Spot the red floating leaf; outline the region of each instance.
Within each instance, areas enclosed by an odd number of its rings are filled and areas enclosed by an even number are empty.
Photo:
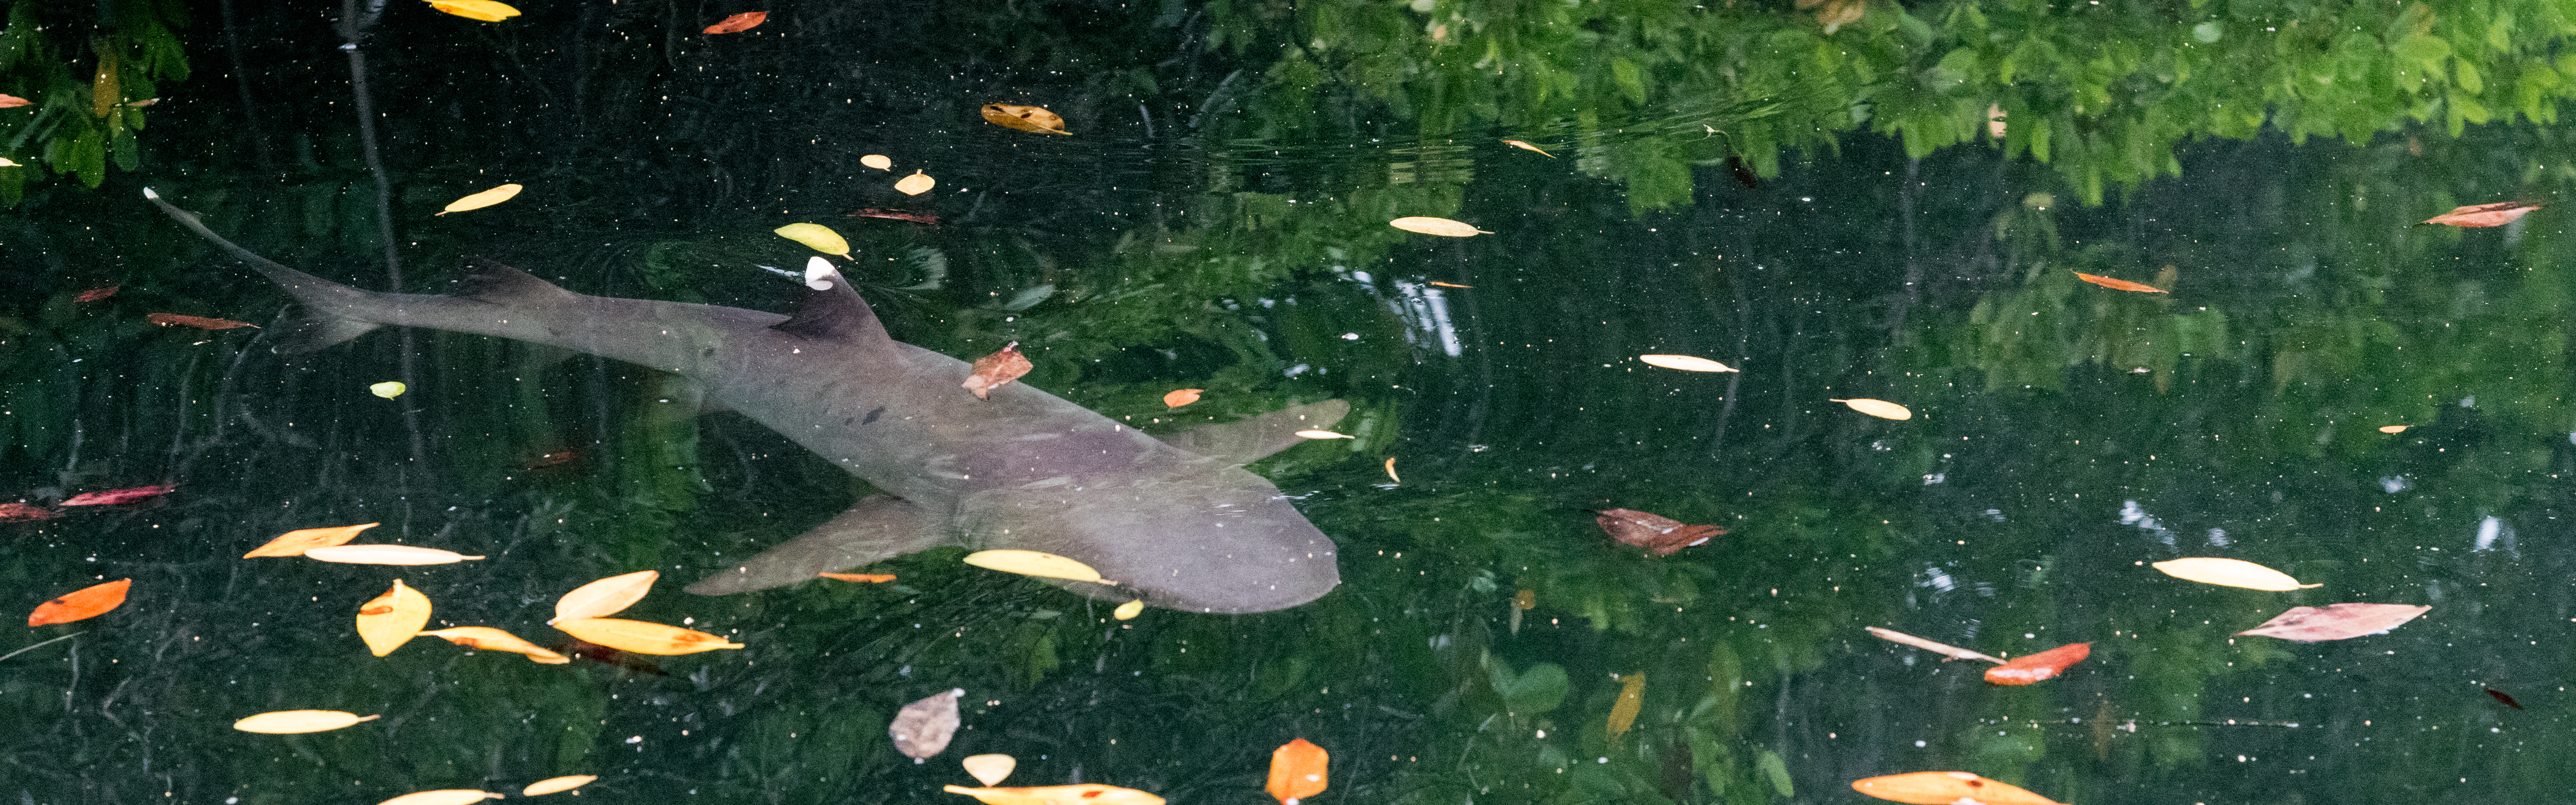
[[[2150,285],[2103,276],[2073,272],[2082,281],[2117,290],[2150,293],[2167,293],[2166,290]]]
[[[1621,543],[1647,549],[1657,556],[1667,556],[1684,548],[1703,544],[1715,536],[1727,534],[1726,529],[1711,525],[1692,525],[1646,512],[1614,508],[1597,512],[1596,523],[1610,536]]]
[[[715,24],[704,29],[704,33],[712,35],[733,33],[751,29],[763,23],[768,15],[764,10],[734,14]]]
[[[2479,228],[2500,226],[2512,222],[2542,205],[2526,202],[2499,202],[2487,204],[2456,207],[2447,213],[2425,220],[2424,224],[2440,224],[2466,228]]]
[[[23,503],[0,503],[0,523],[47,520],[65,516],[59,511],[46,507]]]
[[[114,505],[152,498],[167,494],[175,490],[178,484],[163,484],[80,494],[63,502],[61,506]]]
[[[2485,688],[2483,692],[2500,702],[2517,710],[2526,709],[2509,695],[2492,688]]]
[[[76,302],[84,303],[103,300],[113,296],[121,290],[121,286],[109,286],[93,289],[82,292],[75,297]]]
[[[1985,680],[1996,685],[2018,685],[2029,684],[2056,677],[2066,668],[2087,658],[2090,652],[2089,643],[2076,643],[2010,660],[2006,664],[1986,669]]]
[[[147,320],[155,324],[165,326],[180,325],[210,330],[220,330],[244,327],[258,328],[259,326],[243,322],[221,319],[169,313],[152,313],[147,315]]]
[[[865,208],[847,215],[847,217],[858,217],[897,220],[932,225],[938,224],[939,220],[935,214]]]
[[[55,598],[37,607],[27,619],[30,627],[76,621],[96,616],[114,609],[126,600],[130,579],[120,580],[96,585]]]

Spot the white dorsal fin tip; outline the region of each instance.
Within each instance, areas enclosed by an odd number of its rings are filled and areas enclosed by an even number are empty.
[[[158,199],[159,197],[155,191],[151,188],[147,187],[143,189],[143,195],[148,199]]]
[[[809,257],[804,274],[807,286],[815,290],[828,290],[833,287],[831,279],[837,276],[837,271],[827,259],[819,256]]]

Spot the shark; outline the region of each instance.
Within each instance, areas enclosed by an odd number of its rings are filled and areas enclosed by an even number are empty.
[[[713,305],[582,295],[498,262],[474,259],[453,294],[373,292],[324,279],[267,259],[216,234],[197,217],[146,189],[145,196],[169,217],[274,283],[297,302],[295,313],[270,329],[277,353],[305,352],[341,343],[384,326],[419,327],[539,343],[674,373],[695,382],[713,407],[733,410],[781,434],[879,490],[818,527],[685,587],[692,594],[723,595],[777,587],[935,547],[1033,550],[1071,558],[1098,570],[1104,581],[1047,580],[1088,597],[1197,613],[1257,613],[1291,608],[1324,596],[1339,584],[1336,543],[1303,516],[1279,489],[1244,465],[1303,441],[1296,430],[1329,428],[1349,412],[1348,402],[1328,399],[1160,438],[1021,382],[1001,385],[980,400],[963,387],[972,370],[967,362],[894,339],[849,281],[819,257],[807,272],[807,290],[788,315]]]

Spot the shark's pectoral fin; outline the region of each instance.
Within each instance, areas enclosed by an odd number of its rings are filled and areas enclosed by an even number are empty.
[[[1208,425],[1161,437],[1162,441],[1185,451],[1235,464],[1248,464],[1306,441],[1294,433],[1300,430],[1330,428],[1350,412],[1348,401],[1335,399],[1298,405],[1232,422]]]
[[[921,507],[892,496],[877,494],[862,498],[855,506],[812,530],[761,553],[737,567],[714,574],[684,588],[687,592],[704,595],[723,595],[784,586],[815,578],[818,573],[848,570],[916,551],[951,543],[946,532],[936,526],[935,519]]]
[[[321,314],[311,306],[300,306],[283,314],[266,329],[272,352],[289,355],[311,352],[356,338],[381,326],[377,323]]]

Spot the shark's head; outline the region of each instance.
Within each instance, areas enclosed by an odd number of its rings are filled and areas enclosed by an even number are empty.
[[[1142,596],[1149,605],[1189,612],[1246,613],[1287,609],[1319,598],[1339,583],[1335,543],[1298,513],[1272,484],[1240,468],[1199,461],[1193,471],[1093,487],[1072,481],[1043,487],[986,490],[962,499],[959,514],[966,544],[974,548],[1016,548],[1060,554],[1092,566],[1116,586],[1068,583],[1066,587],[1097,597],[1121,600]]]

